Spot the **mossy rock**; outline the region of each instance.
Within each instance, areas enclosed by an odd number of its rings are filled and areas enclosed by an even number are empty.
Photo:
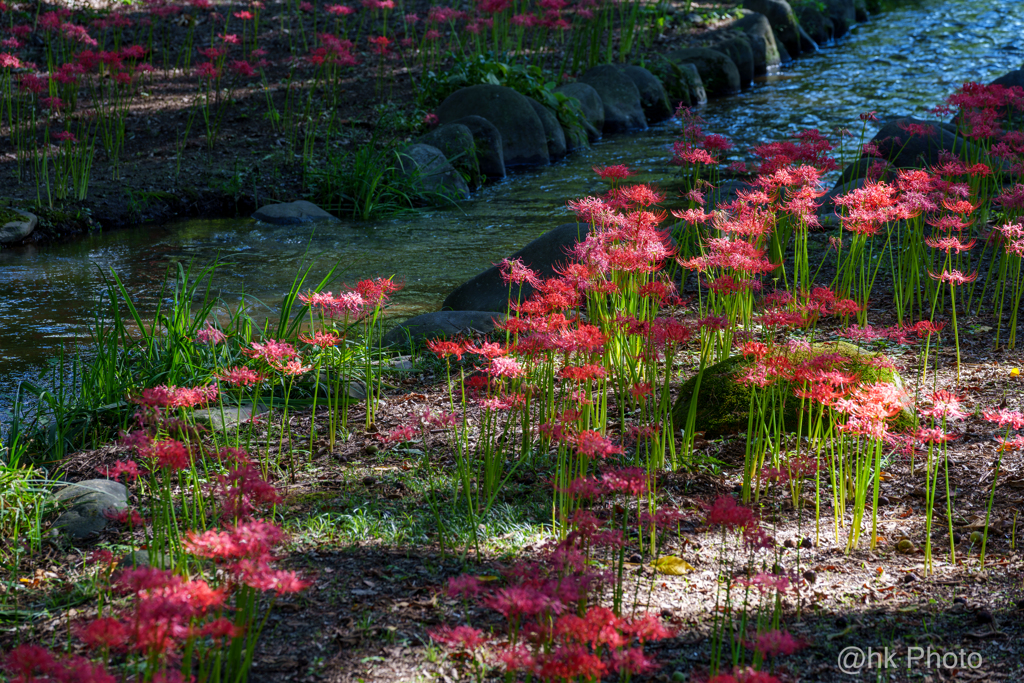
[[[696,411],[694,432],[704,432],[707,438],[746,432],[748,425],[748,413],[750,405],[750,387],[741,383],[738,377],[754,362],[739,355],[735,355],[706,368],[701,383]],[[795,362],[802,362],[812,357],[830,354],[840,354],[850,359],[844,370],[859,373],[862,383],[890,383],[902,388],[902,380],[896,371],[875,366],[864,362],[882,355],[846,342],[838,341],[814,344],[811,351],[794,353],[792,357]],[[684,383],[673,407],[673,424],[676,430],[685,428],[696,381],[695,376]],[[798,424],[800,399],[790,393],[783,416],[785,428],[790,431],[795,430]],[[914,425],[914,415],[906,410],[891,420],[891,427],[896,430],[908,429]]]

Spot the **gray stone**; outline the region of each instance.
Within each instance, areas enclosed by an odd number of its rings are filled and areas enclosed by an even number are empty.
[[[960,157],[965,145],[970,145],[939,122],[922,120],[912,117],[904,117],[887,122],[872,140],[882,157],[898,168],[915,168],[938,163],[941,151],[948,151]],[[901,124],[912,124],[925,125],[933,132],[929,135],[911,134],[902,128]]]
[[[54,527],[59,528],[71,538],[77,540],[82,540],[99,533],[106,527],[108,521],[107,513],[125,510],[128,506],[128,490],[123,484],[107,479],[92,479],[74,483],[62,488],[52,495],[52,500],[67,509],[54,521]]]
[[[383,346],[401,346],[433,339],[480,334],[488,334],[494,330],[495,321],[504,319],[504,315],[493,311],[460,311],[441,311],[419,315],[409,319],[390,329],[383,338]]]
[[[196,423],[210,426],[214,430],[221,431],[237,429],[242,424],[253,418],[253,405],[243,405],[239,406],[224,406],[223,412],[219,406],[193,410],[193,417]],[[266,414],[268,406],[262,404],[256,412],[256,418]]]
[[[488,120],[480,116],[470,114],[451,123],[465,126],[472,134],[475,146],[476,158],[480,172],[489,178],[504,178],[506,174],[503,151],[503,142],[500,131]]]
[[[743,0],[743,7],[764,15],[768,20],[775,34],[776,42],[782,45],[790,55],[796,56],[802,52],[801,39],[798,20],[789,3],[784,0]]]
[[[754,76],[766,74],[770,68],[778,66],[783,60],[771,26],[767,18],[762,14],[748,10],[743,10],[743,16],[732,23],[730,28],[742,32],[750,41],[754,63]]]
[[[619,65],[619,70],[633,81],[639,92],[641,104],[647,123],[656,123],[671,117],[675,110],[670,106],[664,85],[655,75],[645,68],[633,65]]]
[[[533,98],[527,98],[543,125],[549,153],[551,160],[558,160],[567,154],[566,136],[555,112]]]
[[[819,44],[826,44],[834,38],[835,28],[831,18],[827,16],[814,4],[809,3],[800,5],[795,10],[801,27],[813,41]]]
[[[13,212],[23,217],[23,220],[16,220],[10,221],[0,226],[0,244],[11,244],[19,242],[29,236],[38,225],[38,217],[34,214],[16,209],[0,209],[0,211],[5,210]]]
[[[600,138],[604,127],[604,104],[598,92],[591,86],[585,83],[577,81],[561,85],[554,89],[556,93],[561,93],[576,100],[585,118],[586,124],[585,129],[591,142],[595,141]]]
[[[684,62],[676,65],[679,70],[682,81],[685,85],[688,91],[691,104],[688,106],[698,107],[707,103],[707,94],[705,89],[698,69],[695,63]]]
[[[440,193],[450,198],[460,200],[469,198],[469,189],[461,174],[456,170],[441,151],[435,147],[420,143],[407,146],[398,156],[398,171],[413,178],[415,190],[423,192]]]
[[[278,225],[293,225],[317,222],[337,222],[339,219],[312,203],[304,200],[299,200],[291,202],[265,205],[252,214],[252,218],[268,223]]]
[[[525,301],[535,290],[531,285],[524,283],[522,287],[510,287],[502,280],[499,267],[493,266],[455,289],[443,302],[443,309],[479,311],[507,311],[511,301]],[[534,270],[541,280],[556,276],[555,268],[573,261],[567,252],[572,246],[586,238],[590,228],[589,224],[566,223],[540,236],[510,256],[510,260],[518,258],[527,266]]]
[[[691,63],[697,68],[704,88],[709,97],[732,95],[741,89],[739,72],[735,64],[729,56],[717,50],[697,47],[681,49],[669,53],[668,58],[676,63]]]
[[[854,0],[856,22],[866,22],[869,18],[869,14],[867,0]]]
[[[856,0],[824,0],[825,13],[831,21],[834,29],[834,37],[838,38],[848,33],[852,26],[858,21],[857,17]]]
[[[620,72],[614,65],[606,64],[591,68],[580,77],[580,81],[592,86],[601,97],[604,107],[604,122],[603,133],[612,134],[647,128],[647,122],[642,108],[639,90],[630,78]]]
[[[750,40],[746,35],[741,33],[734,36],[716,45],[716,49],[728,55],[733,60],[739,74],[741,87],[745,88],[751,86],[754,76],[754,56]]]
[[[420,137],[418,142],[434,147],[441,151],[452,166],[465,172],[472,180],[475,185],[479,185],[481,172],[476,157],[474,137],[468,126],[458,123],[450,123],[442,125]]]
[[[543,123],[535,112],[528,98],[508,87],[486,84],[481,84],[460,89],[446,98],[437,109],[436,113],[441,124],[456,121],[470,115],[478,115],[490,121],[501,134],[504,165],[506,169],[511,167],[544,165],[549,163],[550,159]]]

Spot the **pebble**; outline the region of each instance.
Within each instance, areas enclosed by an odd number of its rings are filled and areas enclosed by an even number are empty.
[[[911,572],[904,576],[903,581],[905,583],[910,583],[915,582],[920,580],[918,576],[915,573]]]
[[[628,562],[638,564],[643,562],[643,558],[641,554],[637,553],[634,553],[628,557]]]
[[[802,576],[806,580],[808,584],[814,584],[816,581],[816,572],[808,570],[804,572]]]
[[[965,598],[958,596],[953,599],[953,604],[961,604],[966,605],[967,602]]]
[[[791,539],[786,539],[783,544],[785,548],[794,548],[795,546],[795,542]]]
[[[983,625],[987,624],[991,624],[994,622],[994,618],[992,614],[989,610],[985,609],[981,609],[976,612],[975,616],[977,623]]]
[[[800,547],[804,549],[810,549],[813,547],[813,543],[810,538],[805,538],[800,542]]]
[[[842,629],[846,628],[849,624],[849,620],[843,615],[838,615],[835,620],[835,624],[838,628]]]
[[[376,484],[376,478],[372,476],[367,476],[362,479],[363,486],[371,487]]]

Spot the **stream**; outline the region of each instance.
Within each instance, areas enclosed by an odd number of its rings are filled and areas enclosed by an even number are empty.
[[[668,162],[679,122],[672,120],[641,133],[611,137],[546,168],[518,172],[477,192],[458,209],[432,210],[369,223],[348,220],[332,224],[272,227],[249,219],[193,219],[95,235],[67,244],[0,250],[0,422],[8,419],[15,388],[20,380],[49,376],[62,346],[72,355],[86,337],[104,284],[101,274],[116,271],[142,311],[154,311],[168,266],[177,263],[206,265],[216,258],[221,264],[213,279],[214,291],[226,310],[245,304],[255,316],[272,311],[303,264],[313,264],[311,280],[338,263],[341,283],[382,276],[404,283],[389,314],[394,320],[437,309],[450,290],[544,232],[571,219],[565,201],[605,190],[591,167],[622,163],[639,172],[635,180],[666,184],[675,170]],[[872,18],[832,45],[774,71],[737,96],[712,101],[701,110],[706,131],[726,135],[736,144],[729,160],[752,160],[746,149],[812,127],[828,133],[841,126],[851,130],[844,156],[852,161],[861,133],[860,113],[875,110],[880,119],[911,114],[923,116],[965,81],[989,82],[1024,62],[1024,13],[1018,0],[924,0]],[[870,124],[864,140],[871,138],[879,124]]]

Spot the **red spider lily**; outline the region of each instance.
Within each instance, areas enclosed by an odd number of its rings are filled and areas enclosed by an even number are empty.
[[[126,645],[130,634],[125,625],[119,620],[109,617],[104,617],[93,621],[79,631],[77,636],[88,646],[95,649],[119,649]]]
[[[496,342],[482,342],[476,347],[466,346],[465,352],[481,356],[490,360],[507,354],[508,350],[500,344]]]
[[[388,52],[388,48],[392,41],[385,36],[377,36],[368,40],[373,46],[373,51],[380,56],[385,56]]]
[[[605,473],[600,479],[606,493],[622,493],[634,496],[644,495],[650,488],[649,474],[642,468],[623,468]]]
[[[585,430],[577,434],[573,439],[573,444],[579,453],[589,457],[605,457],[623,452],[622,448],[613,444],[607,437],[602,436],[599,432],[592,430]]]
[[[200,387],[177,387],[173,385],[162,385],[142,390],[139,394],[127,397],[131,401],[152,408],[194,408],[198,405],[204,405],[217,397],[218,391],[216,384],[210,384]]]
[[[428,636],[434,640],[452,649],[474,652],[480,649],[490,641],[481,630],[466,626],[459,626],[455,627],[444,626],[428,631]]]
[[[930,417],[934,419],[947,419],[960,420],[967,417],[967,413],[961,408],[962,398],[948,391],[941,390],[935,392],[930,396],[933,406],[927,409],[919,409],[919,414],[925,417]]]
[[[387,278],[378,278],[371,280],[364,280],[357,283],[355,290],[363,299],[371,307],[383,306],[387,303],[393,293],[401,289],[402,285]]]
[[[311,335],[300,335],[299,338],[304,343],[324,348],[332,347],[338,345],[341,341],[341,337],[333,333],[318,331]]]
[[[211,530],[202,533],[188,532],[182,545],[186,552],[201,557],[209,558],[222,563],[235,561],[243,559],[268,558],[274,546],[285,540],[285,534],[278,526],[262,520],[241,521],[224,531]]]
[[[140,475],[136,462],[132,460],[120,461],[115,463],[114,467],[106,471],[100,470],[104,475],[113,480],[119,480],[123,475],[125,478],[125,482],[135,482]]]
[[[805,647],[805,643],[801,640],[792,636],[788,631],[778,630],[771,630],[757,634],[753,642],[746,645],[766,657],[775,657],[779,655],[790,655]]]
[[[592,170],[603,180],[611,180],[613,181],[622,180],[634,174],[626,165],[619,164],[617,165],[611,165],[604,167],[593,167]]]
[[[260,471],[247,462],[242,462],[226,474],[217,477],[217,488],[215,494],[221,501],[223,513],[229,519],[239,520],[249,518],[258,507],[272,505],[279,502],[280,498],[274,486],[262,478]]]
[[[128,509],[118,510],[111,508],[103,512],[103,516],[109,520],[122,524],[129,525],[134,528],[142,526],[146,521],[137,510]]]
[[[1024,428],[1024,414],[1020,411],[1011,411],[1004,408],[984,411],[981,416],[987,421],[996,423],[1000,427],[1011,427],[1017,430]]]
[[[479,578],[471,575],[463,575],[449,579],[447,586],[446,592],[448,596],[453,598],[462,597],[476,597],[482,592],[483,584]]]
[[[242,350],[243,354],[249,357],[262,360],[269,365],[276,367],[296,356],[297,352],[293,346],[286,342],[271,339],[263,343],[252,342],[251,348]]]
[[[223,342],[228,338],[225,334],[208,323],[204,328],[197,333],[196,338],[198,342],[207,344],[214,346]]]
[[[505,258],[498,265],[503,282],[507,284],[515,283],[519,285],[528,284],[536,287],[540,287],[540,281],[535,271],[524,264],[522,260],[518,258],[512,260]]]
[[[604,379],[607,373],[602,366],[588,364],[581,366],[565,366],[559,370],[558,375],[561,378],[576,382],[584,382],[599,379]]]
[[[958,270],[952,269],[950,270],[944,270],[938,274],[928,271],[928,275],[932,278],[954,286],[959,286],[969,282],[974,282],[978,276],[977,272],[967,275]]]
[[[117,678],[107,672],[102,665],[93,663],[83,657],[72,656],[60,659],[43,647],[32,645],[20,645],[9,652],[3,662],[3,669],[12,675],[12,681],[28,683],[38,681],[55,681],[61,683],[116,683]]]
[[[230,67],[233,72],[240,76],[250,78],[254,77],[258,74],[249,62],[244,60],[236,60],[231,62]]]
[[[916,436],[919,441],[930,444],[937,444],[949,442],[958,439],[959,435],[944,432],[944,430],[936,428],[928,428],[922,427],[917,431]]]
[[[484,369],[485,373],[494,378],[506,377],[511,378],[519,378],[525,376],[525,370],[519,361],[510,357],[496,357],[491,359],[488,367]]]
[[[787,593],[790,588],[790,581],[788,577],[783,575],[774,575],[761,572],[748,579],[741,578],[737,579],[736,583],[742,586],[754,588],[763,594],[777,592],[783,594]]]
[[[245,387],[254,385],[265,380],[265,376],[246,366],[236,366],[238,367],[227,368],[216,373],[215,377],[219,380],[235,386]]]
[[[545,593],[536,589],[523,586],[512,586],[498,590],[495,594],[484,599],[483,604],[502,614],[506,619],[513,620],[534,617],[543,614],[559,614],[564,610],[564,606],[561,602]]]
[[[392,430],[387,434],[381,437],[382,441],[386,443],[404,443],[413,439],[418,434],[418,429],[413,425],[405,425]]]
[[[427,342],[427,346],[429,350],[440,358],[454,356],[457,360],[461,360],[463,354],[466,350],[465,342],[457,341],[447,341],[434,339]]]
[[[722,527],[728,529],[746,528],[756,524],[756,517],[751,509],[740,505],[731,496],[719,496],[707,509],[706,521],[709,525]]]

